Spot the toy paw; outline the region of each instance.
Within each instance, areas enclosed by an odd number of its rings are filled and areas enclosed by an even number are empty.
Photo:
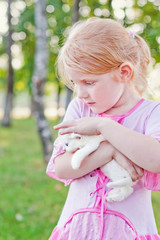
[[[71,164],[73,169],[75,169],[75,170],[79,168],[80,167],[80,163],[78,162],[72,161]]]
[[[117,201],[121,201],[125,199],[133,192],[133,188],[130,187],[125,189],[123,188],[116,188],[110,191],[107,197],[106,196],[107,201],[112,202]]]
[[[122,193],[120,189],[114,189],[110,191],[107,197],[106,196],[107,201],[112,202],[121,201],[125,199],[125,197],[123,193]]]

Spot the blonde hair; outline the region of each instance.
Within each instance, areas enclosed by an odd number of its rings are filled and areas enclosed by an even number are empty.
[[[73,88],[72,82],[70,80],[66,72],[66,66],[76,71],[87,74],[97,74],[95,75],[104,74],[113,71],[126,61],[128,61],[133,64],[134,68],[134,73],[132,79],[135,87],[138,92],[141,93],[145,90],[147,84],[146,77],[147,67],[150,61],[150,51],[147,43],[139,36],[135,34],[134,39],[121,24],[113,20],[101,18],[94,17],[84,21],[80,21],[74,24],[66,41],[60,51],[57,60],[57,65],[58,73],[60,77],[68,87]]]

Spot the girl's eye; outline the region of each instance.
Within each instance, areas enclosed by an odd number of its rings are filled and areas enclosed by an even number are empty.
[[[87,85],[93,85],[95,83],[93,82],[86,82]]]
[[[70,80],[73,85],[76,84],[72,81],[74,80]]]

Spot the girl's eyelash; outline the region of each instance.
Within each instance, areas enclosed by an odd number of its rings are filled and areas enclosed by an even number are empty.
[[[91,85],[95,83],[93,82],[84,82],[88,85]],[[74,81],[72,80],[70,80],[73,85],[75,85]]]
[[[74,80],[70,80],[73,85],[76,84],[72,81]]]
[[[91,85],[95,83],[93,82],[86,82],[87,85]]]

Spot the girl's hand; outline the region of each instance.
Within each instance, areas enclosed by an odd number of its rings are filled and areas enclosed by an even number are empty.
[[[55,130],[60,130],[60,134],[76,133],[78,133],[84,135],[96,135],[100,134],[100,132],[98,128],[100,121],[102,121],[102,118],[94,117],[85,117],[76,120],[68,121],[63,122],[55,126],[54,127]]]
[[[74,132],[74,133],[78,133],[84,135],[97,135],[102,133],[99,130],[100,123],[103,121],[107,121],[107,119],[92,117],[84,117],[86,118],[76,119],[78,120],[66,121],[61,123],[55,126],[54,127],[55,130],[60,130],[60,134],[66,134]],[[138,166],[130,160],[119,151],[116,148],[112,157],[117,163],[118,163],[127,171],[128,171],[131,176],[132,180],[135,181],[139,179],[143,176],[143,169]],[[103,123],[106,124],[106,123],[107,122]]]
[[[144,172],[144,170],[140,167],[134,163],[121,153],[117,150],[115,149],[114,151],[113,158],[115,161],[129,173],[133,181],[135,181],[139,179],[143,176]]]

